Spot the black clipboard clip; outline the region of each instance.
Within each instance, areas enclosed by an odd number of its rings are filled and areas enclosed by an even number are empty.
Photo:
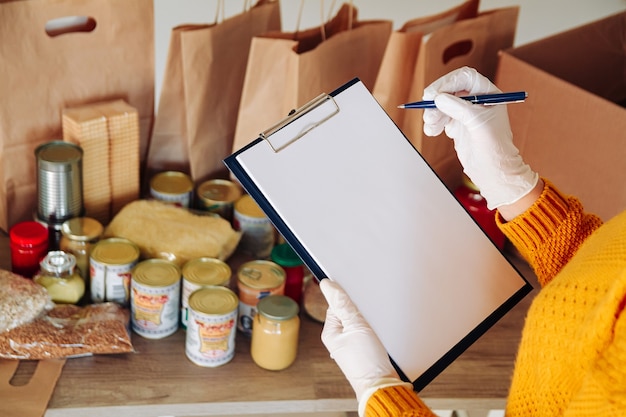
[[[323,93],[299,108],[291,111],[287,117],[272,127],[260,134],[261,138],[267,141],[274,151],[278,152],[328,120],[339,112],[339,108],[334,98],[330,95]]]

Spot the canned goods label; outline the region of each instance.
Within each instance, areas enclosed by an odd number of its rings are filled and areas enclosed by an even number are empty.
[[[144,337],[154,339],[165,337],[175,332],[178,328],[178,317],[180,297],[180,282],[181,272],[179,267],[170,261],[159,259],[151,259],[138,263],[132,271],[131,292],[131,319],[132,329],[138,334]]]
[[[231,276],[231,268],[224,262],[215,258],[209,258],[203,257],[190,260],[183,266],[182,296],[181,297],[181,323],[184,329],[187,327],[189,316],[188,300],[190,295],[195,291],[199,289],[211,286],[228,286]]]
[[[243,333],[247,335],[251,335],[253,321],[257,311],[256,307],[260,299],[270,295],[283,295],[285,286],[285,270],[272,261],[258,260],[248,262],[242,265],[238,271],[239,311],[238,329]]]
[[[244,195],[235,203],[233,217],[233,225],[234,229],[241,232],[241,239],[239,243],[238,248],[241,252],[249,254],[257,258],[268,258],[274,245],[276,236],[274,228],[271,222],[252,198],[248,195]]]
[[[216,367],[227,363],[234,357],[238,300],[236,295],[226,287],[214,287],[201,289],[193,293],[189,300],[190,306],[190,317],[187,330],[185,351],[188,359],[199,366]]]
[[[128,306],[130,301],[130,289],[131,271],[138,261],[140,254],[138,247],[128,240],[119,238],[110,238],[98,242],[94,247],[90,256],[90,289],[92,301],[96,303],[109,301],[118,303],[124,306]]]
[[[167,171],[155,175],[150,182],[150,194],[152,198],[175,205],[187,208],[191,207],[193,192],[193,182],[189,176],[181,172],[173,171]]]

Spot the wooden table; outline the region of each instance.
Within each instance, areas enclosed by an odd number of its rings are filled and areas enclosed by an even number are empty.
[[[241,334],[237,336],[235,357],[230,363],[216,368],[204,368],[195,365],[186,358],[184,351],[185,332],[181,330],[169,337],[158,340],[148,340],[133,333],[132,340],[136,352],[131,354],[106,355],[68,359],[50,402],[46,417],[82,417],[201,416],[235,414],[264,414],[351,411],[356,411],[356,403],[352,389],[320,341],[322,325],[303,315],[301,327],[298,356],[294,364],[286,370],[276,372],[263,370],[253,363],[249,354],[250,340]],[[525,314],[536,289],[465,352],[427,387],[421,393],[422,398],[434,409],[488,410],[504,408],[515,355]],[[7,235],[0,232],[0,268],[11,269]],[[24,361],[14,379],[25,378],[35,367],[34,361]],[[524,263],[516,260],[520,269],[532,280],[532,276]]]

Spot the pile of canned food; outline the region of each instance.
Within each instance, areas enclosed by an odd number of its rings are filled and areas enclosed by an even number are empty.
[[[58,142],[57,148],[41,150],[39,157],[38,189],[39,200],[34,220],[18,223],[10,229],[10,247],[13,272],[23,275],[46,287],[54,303],[80,304],[114,302],[130,309],[132,331],[145,338],[158,339],[169,336],[182,328],[186,333],[186,357],[198,366],[213,367],[228,363],[235,355],[235,338],[237,331],[250,337],[252,359],[258,365],[269,370],[281,370],[292,364],[296,357],[299,328],[299,308],[305,273],[303,264],[287,243],[276,243],[276,231],[256,202],[233,182],[225,179],[208,180],[195,188],[189,176],[181,172],[167,171],[155,175],[150,181],[150,198],[179,206],[185,210],[196,210],[224,217],[242,235],[237,252],[248,254],[252,259],[239,266],[234,277],[228,264],[216,258],[202,257],[188,260],[181,266],[165,259],[141,259],[141,250],[133,241],[119,237],[103,238],[104,226],[98,221],[83,214],[79,187],[74,186],[81,176],[72,171],[80,170],[80,151],[74,145]]]

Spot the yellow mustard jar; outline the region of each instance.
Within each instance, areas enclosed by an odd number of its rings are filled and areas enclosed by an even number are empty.
[[[257,312],[253,324],[251,344],[251,355],[254,362],[262,368],[275,371],[287,368],[295,361],[297,354],[299,330],[300,324],[298,304],[288,296],[280,295],[270,295],[261,299],[257,306]]]
[[[49,294],[52,301],[57,303],[72,304],[77,304],[85,293],[85,284],[82,278],[75,269],[76,261],[74,255],[66,253],[62,251],[50,251],[40,263],[40,272],[33,278],[35,282],[45,287]]]

